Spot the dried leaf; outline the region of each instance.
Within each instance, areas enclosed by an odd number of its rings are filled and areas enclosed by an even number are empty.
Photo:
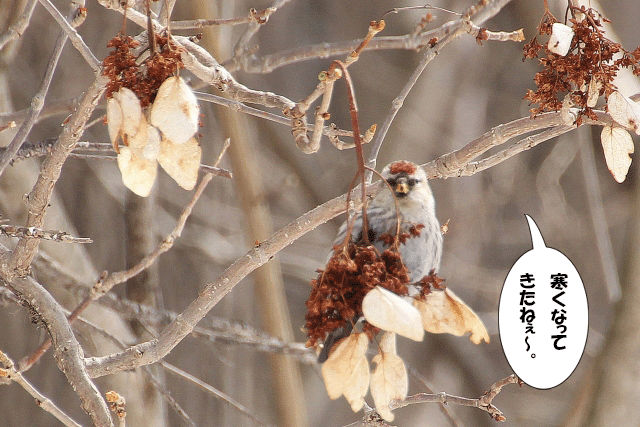
[[[392,400],[402,400],[407,397],[408,387],[408,377],[405,365],[403,361],[396,353],[396,335],[390,331],[382,335],[380,343],[380,353],[373,358],[373,361],[376,365],[371,374],[371,380],[370,385],[371,393],[375,403],[376,411],[388,422],[393,421],[394,415],[388,406]]]
[[[614,121],[623,127],[628,129],[632,129],[635,132],[640,135],[640,107],[637,103],[621,94],[619,91],[614,91],[609,96],[607,106],[610,114]]]
[[[550,51],[561,56],[565,56],[569,51],[574,34],[574,32],[572,28],[566,25],[557,22],[552,24],[552,32],[547,46]]]
[[[199,109],[196,97],[193,92],[180,76],[174,76],[166,79],[159,88],[156,98],[151,109],[151,123],[160,129],[166,138],[177,144],[182,144],[189,140],[198,129],[198,123]]]
[[[354,412],[359,411],[364,404],[364,399],[369,387],[369,365],[365,355],[370,341],[365,333],[354,333],[340,341],[327,360],[322,366],[322,374],[328,394],[331,399],[336,399],[344,394]]]
[[[365,319],[373,325],[386,331],[394,332],[400,335],[416,341],[422,341],[424,334],[421,323],[421,317],[419,312],[408,302],[401,297],[380,286],[376,286],[365,295],[362,304],[362,309]]]
[[[122,147],[117,157],[117,163],[121,173],[124,185],[136,194],[142,197],[148,197],[155,181],[157,170],[157,163],[155,158],[149,159],[145,157],[145,152],[154,151],[153,144],[157,144],[157,130],[151,126],[147,126],[146,121],[143,116],[140,129],[135,136],[128,138],[128,146]]]
[[[615,180],[620,183],[624,181],[630,167],[632,161],[630,154],[634,152],[634,146],[632,138],[628,131],[620,127],[616,126],[605,125],[601,133],[601,140],[607,165]]]
[[[158,161],[164,170],[183,188],[187,190],[193,189],[197,181],[198,174],[201,158],[201,149],[195,138],[191,138],[185,144],[176,144],[164,137],[160,145],[160,152],[158,156]]]
[[[436,333],[449,333],[457,336],[461,336],[468,332],[471,332],[470,340],[476,344],[480,344],[482,340],[488,343],[490,342],[490,338],[482,322],[474,311],[469,307],[448,288],[444,290],[435,290],[427,295],[424,301],[418,299],[414,300],[414,304],[422,315],[422,325],[427,332]]]

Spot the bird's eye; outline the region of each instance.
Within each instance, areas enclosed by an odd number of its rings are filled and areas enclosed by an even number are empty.
[[[396,184],[396,180],[393,178],[389,178],[388,180],[387,178],[387,183],[393,188],[395,188]]]
[[[408,185],[411,187],[415,186],[419,181],[419,180],[414,178],[410,178],[408,181]]]

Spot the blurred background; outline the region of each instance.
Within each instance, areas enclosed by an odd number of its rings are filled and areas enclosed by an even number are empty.
[[[411,369],[409,394],[433,391],[478,398],[490,385],[512,373],[498,338],[497,310],[502,284],[512,264],[532,246],[524,214],[534,217],[548,245],[561,251],[574,263],[585,284],[589,305],[589,336],[582,360],[569,380],[549,391],[508,385],[493,402],[507,416],[506,426],[640,425],[640,367],[640,296],[638,278],[640,257],[638,162],[634,160],[625,183],[617,184],[607,170],[599,140],[600,128],[583,127],[470,177],[431,181],[440,222],[450,221],[439,276],[480,315],[491,335],[491,343],[475,346],[466,338],[428,334],[421,344],[400,338],[398,352]],[[178,314],[215,278],[254,244],[316,206],[346,192],[357,167],[354,150],[338,151],[324,137],[319,152],[308,155],[297,149],[288,127],[201,101],[203,164],[213,164],[226,138],[231,138],[231,147],[220,164],[234,173],[234,179],[217,177],[210,183],[177,243],[151,270],[113,291],[120,297]],[[101,392],[113,389],[127,397],[128,426],[190,425],[164,402],[149,379],[150,372],[198,426],[306,425],[341,426],[360,421],[343,398],[332,402],[327,396],[318,366],[301,356],[289,357],[224,338],[224,327],[220,326],[222,338],[212,340],[190,335],[167,356],[166,361],[224,392],[247,409],[259,422],[197,386],[154,365],[150,371],[125,372],[95,380]],[[170,231],[191,193],[178,187],[164,172],[159,172],[155,192],[145,200],[132,195],[123,185],[115,160],[71,158],[65,163],[45,226],[94,240],[90,245],[43,243],[33,274],[67,308],[71,310],[103,270],[118,271],[134,264]],[[485,42],[481,47],[472,36],[463,36],[451,43],[431,62],[405,102],[386,137],[378,161],[378,170],[392,160],[407,159],[422,164],[462,147],[495,126],[530,114],[523,97],[540,67],[533,61],[522,62],[522,42]],[[240,282],[202,322],[210,328],[221,317],[248,331],[259,331],[304,344],[305,301],[317,269],[323,266],[343,216],[313,230],[279,253],[273,262]],[[249,43],[257,58],[297,47],[359,39],[366,34],[368,23],[392,8],[423,4],[417,1],[293,0],[280,7]],[[0,51],[0,115],[27,109],[40,84],[60,28],[40,4],[23,36]],[[179,34],[203,33],[201,44],[244,85],[299,100],[315,89],[318,73],[328,67],[331,59],[315,59],[287,65],[265,74],[247,72],[232,63],[234,47],[247,25],[208,27]],[[383,123],[393,101],[422,57],[420,51],[366,51],[350,69],[354,81],[362,128]],[[67,43],[45,102],[46,115],[28,136],[30,142],[58,137],[62,123],[95,76],[76,50]],[[27,311],[4,294],[0,308],[0,348],[16,361],[36,349],[46,333],[30,323]],[[11,224],[24,225],[26,214],[23,199],[35,183],[41,158],[16,162],[0,177],[0,215]],[[419,404],[395,411],[394,426],[489,426],[495,422],[479,409],[448,405],[449,417],[435,404]],[[24,376],[83,426],[91,424],[49,352]],[[162,321],[130,319],[111,304],[97,302],[85,317],[128,345],[147,340],[164,327]],[[12,384],[0,388],[0,410],[7,426],[54,426],[60,423],[39,408],[20,386]],[[122,15],[89,0],[87,19],[78,31],[100,61],[109,53],[105,43],[121,31]],[[270,1],[196,1],[177,1],[172,20],[230,18],[272,6]],[[483,26],[493,31],[513,31],[523,27],[527,42],[533,35],[545,9],[541,1],[513,1]],[[640,43],[637,21],[640,5],[636,0],[602,0],[600,7],[624,47],[632,52]],[[118,351],[112,341],[88,327],[78,326],[77,335],[89,357]],[[387,15],[384,36],[409,34],[427,11],[417,10]],[[344,85],[338,82],[330,110],[332,121],[345,130],[350,128]],[[0,29],[1,34],[21,15],[26,0],[1,0]],[[107,143],[107,128],[100,119],[80,140]],[[440,1],[431,5],[462,13],[471,1]],[[426,28],[434,28],[456,17],[442,10],[430,10],[436,19]],[[562,21],[566,2],[550,1],[551,11]],[[640,91],[637,79],[624,84],[626,96]],[[9,144],[14,131],[0,131],[0,145]],[[129,21],[125,32],[134,36],[144,30]],[[106,113],[104,99],[94,114],[95,119]],[[66,15],[68,2],[53,2]],[[279,293],[286,298],[284,307],[276,308]],[[16,240],[2,237],[1,242],[10,248]],[[207,87],[199,89],[220,95],[220,91]]]

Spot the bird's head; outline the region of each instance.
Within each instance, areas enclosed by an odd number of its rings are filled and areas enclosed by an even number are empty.
[[[407,161],[398,161],[389,164],[383,170],[381,174],[392,189],[399,202],[404,199],[426,198],[433,201],[433,196],[429,185],[425,171],[417,164]]]

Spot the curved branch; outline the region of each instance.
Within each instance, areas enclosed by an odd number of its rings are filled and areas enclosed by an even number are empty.
[[[224,296],[247,275],[270,260],[281,250],[305,234],[340,214],[346,210],[347,195],[345,194],[329,201],[304,214],[263,242],[255,246],[231,265],[213,282],[205,286],[196,299],[164,329],[158,338],[129,348],[122,352],[100,357],[86,358],[87,369],[92,377],[98,377],[156,362],[167,355]],[[556,127],[564,133],[576,128],[564,124],[559,113],[546,113],[534,119],[524,118],[496,127],[459,150],[442,156],[423,166],[430,178],[444,178],[476,173],[480,168],[464,172],[468,163],[491,148],[502,144],[514,137],[537,130]],[[518,150],[511,149],[507,154],[495,158],[492,163],[497,164],[522,151],[531,148],[531,144],[516,143]],[[605,125],[610,120],[605,112],[597,112],[599,121],[584,120],[585,124]],[[358,196],[360,191],[358,187],[351,192],[350,209],[359,208],[361,201]],[[371,197],[379,186],[375,183],[367,186],[367,197]],[[537,143],[547,140],[555,136],[555,132],[542,134]]]

